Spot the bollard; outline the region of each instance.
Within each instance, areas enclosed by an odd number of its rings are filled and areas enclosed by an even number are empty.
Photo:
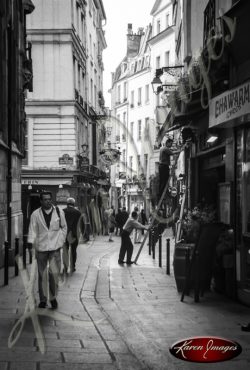
[[[155,258],[155,230],[153,227],[152,236],[152,256],[154,260]]]
[[[190,261],[190,248],[186,248],[185,255],[185,286],[186,288],[184,293],[187,295],[189,295],[190,287],[190,275],[189,271]]]
[[[159,267],[162,267],[162,236],[163,235],[159,234]]]
[[[194,253],[194,272],[195,276],[194,287],[194,300],[195,302],[199,302],[199,274],[198,257],[198,252],[197,249]]]
[[[23,268],[26,269],[26,256],[27,240],[27,235],[24,235],[23,238]]]
[[[4,243],[5,247],[5,251],[4,266],[4,285],[8,285],[9,275],[9,269],[8,271],[9,263],[9,244],[6,240]]]
[[[166,274],[169,275],[170,275],[170,241],[169,237],[166,241]]]
[[[16,258],[19,253],[19,238],[15,238],[15,276],[18,276],[18,266],[16,260]]]
[[[149,233],[149,255],[151,255],[151,251],[152,237],[152,231],[150,228]]]

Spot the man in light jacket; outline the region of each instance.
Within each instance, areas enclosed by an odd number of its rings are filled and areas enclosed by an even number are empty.
[[[52,193],[47,191],[40,194],[41,207],[37,209],[32,213],[29,227],[28,240],[29,244],[34,245],[36,252],[36,256],[38,268],[38,285],[40,302],[38,308],[46,308],[48,295],[47,288],[47,275],[46,270],[48,262],[50,267],[49,272],[49,296],[52,309],[56,309],[58,305],[56,298],[58,287],[58,281],[60,270],[61,259],[60,254],[60,250],[63,246],[67,233],[67,226],[64,214],[59,208],[52,205]]]

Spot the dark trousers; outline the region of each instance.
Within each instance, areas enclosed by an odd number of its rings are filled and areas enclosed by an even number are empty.
[[[78,241],[77,239],[71,244],[72,258],[72,267],[75,268],[76,261],[77,257],[77,251]],[[66,241],[66,245],[68,252],[69,250],[69,244],[67,240]]]
[[[159,200],[164,190],[169,178],[169,166],[164,164],[160,164],[159,167],[159,194],[158,198]]]
[[[124,260],[125,256],[126,252],[127,254],[127,258],[126,262],[130,264],[133,252],[133,245],[128,232],[125,230],[123,230],[121,234],[121,245],[120,249],[119,258],[118,262],[122,262]]]
[[[60,267],[61,263],[60,250],[59,248],[58,250],[45,252],[36,252],[36,256],[38,269],[38,286],[40,302],[47,302],[48,295],[51,301],[57,296],[59,276],[60,276]],[[50,266],[49,270],[49,285],[47,280],[47,267],[48,261]],[[49,293],[47,288],[48,284],[49,286]]]

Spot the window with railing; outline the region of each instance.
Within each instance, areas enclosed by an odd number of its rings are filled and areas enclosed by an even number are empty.
[[[131,172],[131,176],[132,176],[133,168],[133,156],[130,156],[129,159],[129,167],[131,168],[129,168]]]
[[[148,163],[148,154],[144,154],[144,173],[146,174],[147,173]]]
[[[204,12],[204,25],[203,42],[203,46],[205,47],[213,29],[215,30],[216,22],[216,1],[214,0],[209,0]]]
[[[141,140],[142,128],[142,124],[141,120],[138,120],[138,140]]]
[[[140,88],[138,88],[138,104],[140,107],[142,100],[142,89]]]
[[[24,158],[22,160],[22,165],[28,165],[28,125],[26,120],[23,121],[24,129]]]
[[[130,125],[130,132],[131,140],[135,139],[133,138],[134,132],[134,122],[131,122]]]
[[[130,107],[133,108],[134,106],[134,91],[131,91],[131,98]]]

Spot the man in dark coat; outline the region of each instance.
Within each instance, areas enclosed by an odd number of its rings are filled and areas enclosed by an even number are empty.
[[[69,245],[71,245],[72,251],[72,270],[75,271],[75,266],[76,262],[77,254],[76,250],[78,245],[78,233],[77,229],[78,223],[79,220],[81,215],[80,211],[75,208],[75,199],[73,198],[68,198],[67,201],[67,207],[63,209],[64,212],[67,225],[67,231],[66,244],[68,251],[69,249]]]

